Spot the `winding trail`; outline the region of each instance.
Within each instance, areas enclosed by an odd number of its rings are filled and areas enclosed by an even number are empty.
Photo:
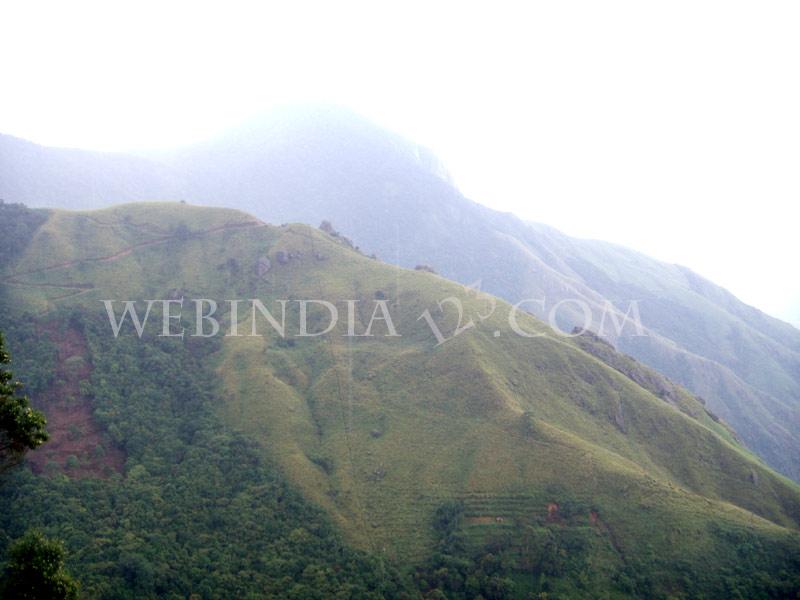
[[[264,227],[268,224],[255,220],[231,223],[191,233],[185,236],[173,235],[164,236],[138,243],[112,254],[106,256],[82,258],[63,262],[32,270],[16,272],[0,281],[0,285],[8,285],[21,287],[52,288],[70,290],[66,293],[48,298],[49,302],[57,301],[87,293],[95,288],[93,283],[60,283],[23,281],[19,279],[21,277],[69,268],[84,263],[112,262],[129,255],[142,248],[181,239],[193,239],[228,230],[237,229]]]
[[[45,286],[71,288],[92,284],[70,284],[66,285],[50,284],[40,284],[18,281],[17,277],[68,268],[82,263],[101,262],[111,262],[131,254],[141,248],[181,239],[191,239],[227,230],[254,227],[265,227],[266,223],[254,220],[237,223],[231,223],[191,233],[184,237],[172,235],[141,242],[130,247],[107,256],[83,258],[73,260],[32,270],[13,273],[11,277],[7,278],[3,283],[32,286]]]

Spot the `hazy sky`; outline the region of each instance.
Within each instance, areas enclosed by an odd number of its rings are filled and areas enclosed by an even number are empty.
[[[163,148],[204,138],[277,104],[297,101],[341,103],[434,150],[449,167],[462,192],[483,204],[555,226],[571,234],[610,240],[692,268],[768,312],[800,323],[798,212],[800,176],[800,2],[534,2],[469,4],[462,2],[327,3],[147,2],[25,2],[0,2],[0,131],[48,144],[112,150]]]

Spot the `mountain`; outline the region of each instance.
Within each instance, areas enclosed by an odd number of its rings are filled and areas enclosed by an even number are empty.
[[[604,322],[603,336],[622,350],[704,398],[710,409],[734,428],[744,443],[778,470],[800,481],[800,331],[736,300],[731,294],[683,267],[666,264],[613,244],[570,238],[547,226],[524,222],[510,214],[493,211],[463,197],[450,182],[443,167],[423,148],[387,133],[366,120],[341,109],[317,108],[279,111],[209,142],[150,159],[171,174],[163,190],[150,197],[240,208],[272,224],[297,221],[314,224],[326,219],[365,251],[400,266],[430,265],[444,276],[468,284],[480,281],[482,289],[514,303],[531,298],[523,307],[545,320],[555,308],[557,324],[567,331],[584,324],[584,311],[574,300],[587,304],[594,330]],[[37,200],[35,192],[8,192],[0,176],[0,197],[39,206],[67,204]],[[643,331],[627,325],[620,333],[614,329],[612,316],[622,323],[632,300],[638,301]],[[98,180],[97,167],[89,160],[72,172],[86,181]],[[16,171],[12,160],[3,171]],[[160,179],[148,174],[146,182]],[[116,200],[129,199],[120,192]]]
[[[790,322],[797,327],[800,326],[800,302],[794,302],[791,306],[787,312],[791,315]]]
[[[0,135],[0,199],[40,206],[56,206],[64,208],[97,208],[124,201],[140,200],[146,198],[176,197],[183,188],[183,180],[168,167],[152,160],[120,154],[93,152],[83,150],[45,147],[7,135]]]
[[[89,212],[3,210],[4,221],[25,222],[14,253],[2,266],[2,323],[15,360],[15,374],[29,383],[34,402],[47,413],[54,439],[31,457],[30,467],[0,488],[0,530],[8,537],[30,525],[43,527],[75,549],[73,571],[81,574],[90,597],[247,596],[292,585],[297,596],[332,587],[348,597],[407,597],[439,591],[449,597],[528,597],[529,592],[564,597],[789,596],[800,590],[800,486],[768,469],[698,399],[591,334],[565,340],[529,314],[435,274],[399,268],[359,254],[340,236],[301,225],[270,226],[240,211],[151,202]],[[301,301],[314,299],[331,302],[341,317],[326,335],[300,336]],[[131,300],[143,320],[146,299],[174,301],[171,305],[154,304],[139,336],[130,318],[114,333],[125,300]],[[321,303],[306,305],[310,333],[325,331],[331,316]],[[217,301],[220,331],[212,336],[209,302]],[[258,298],[277,321],[272,324],[250,305]],[[229,303],[240,298],[236,332]],[[279,334],[282,299],[286,301],[285,330]],[[184,327],[184,337],[164,337]],[[439,345],[432,322],[446,340]]]

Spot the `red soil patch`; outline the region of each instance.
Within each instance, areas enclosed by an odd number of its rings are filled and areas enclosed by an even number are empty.
[[[547,522],[556,522],[560,521],[559,512],[558,514],[559,509],[559,505],[551,502],[546,505],[547,509]]]
[[[465,521],[469,524],[478,524],[482,525],[493,524],[500,524],[505,521],[504,517],[498,516],[474,516],[472,517],[467,517]]]
[[[42,328],[41,334],[49,338],[57,346],[57,362],[53,386],[43,394],[32,399],[32,404],[45,413],[50,440],[37,450],[28,454],[28,461],[35,473],[62,472],[73,478],[92,477],[104,478],[114,473],[123,471],[125,460],[124,452],[110,443],[103,435],[103,431],[94,419],[91,401],[80,393],[80,384],[92,374],[87,345],[82,335],[74,329],[61,330],[55,323]]]

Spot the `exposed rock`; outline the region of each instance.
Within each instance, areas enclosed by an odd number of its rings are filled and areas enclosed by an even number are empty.
[[[678,406],[680,399],[680,389],[668,379],[662,375],[645,367],[633,358],[618,352],[609,342],[590,331],[583,331],[576,327],[573,331],[574,340],[583,350],[599,359],[667,403]]]
[[[372,472],[368,477],[368,480],[372,482],[378,482],[382,480],[386,475],[386,471],[383,467],[379,467]]]
[[[278,262],[278,263],[283,265],[288,264],[292,260],[294,260],[302,258],[302,252],[298,251],[290,251],[280,250],[275,253],[275,258]]]
[[[270,271],[271,267],[271,262],[267,256],[263,256],[258,258],[256,265],[256,273],[258,277],[263,277]]]
[[[560,520],[559,511],[559,504],[552,502],[546,503],[547,515],[547,522],[557,522]]]
[[[614,422],[618,429],[623,433],[627,433],[621,404],[618,404],[617,409],[614,415]]]
[[[323,220],[319,227],[320,230],[330,235],[335,236],[339,235],[337,231],[334,228],[331,222],[327,220]]]

